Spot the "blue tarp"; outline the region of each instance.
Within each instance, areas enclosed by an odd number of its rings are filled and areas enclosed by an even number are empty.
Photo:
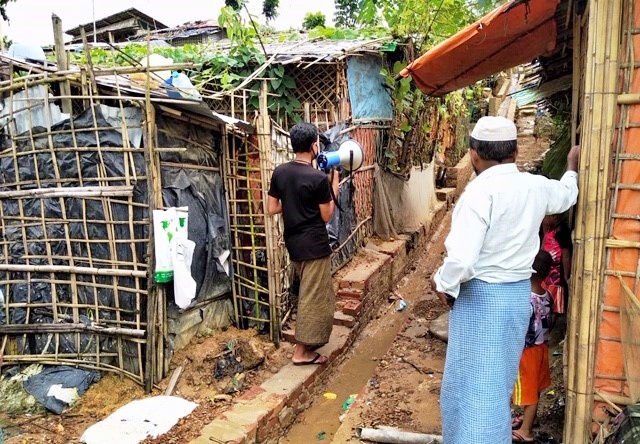
[[[347,68],[347,75],[353,120],[391,120],[393,116],[393,108],[391,96],[389,92],[384,86],[384,80],[380,74],[382,67],[382,58],[374,56],[365,56],[363,57],[352,57],[348,59]]]

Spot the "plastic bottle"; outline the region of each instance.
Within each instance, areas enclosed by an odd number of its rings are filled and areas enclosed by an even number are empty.
[[[182,97],[195,100],[201,100],[200,94],[191,82],[189,78],[186,74],[173,71],[171,77],[171,83],[178,91]]]

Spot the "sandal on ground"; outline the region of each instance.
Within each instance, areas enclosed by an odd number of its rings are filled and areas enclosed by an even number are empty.
[[[328,358],[318,353],[316,351],[313,359],[309,361],[293,362],[293,364],[297,366],[308,365],[320,365],[324,364],[328,362]]]
[[[527,439],[520,434],[519,432],[513,430],[512,435],[512,442],[515,443],[533,443],[535,442],[535,438]]]

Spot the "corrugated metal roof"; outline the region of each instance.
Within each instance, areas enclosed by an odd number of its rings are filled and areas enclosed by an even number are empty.
[[[514,92],[511,96],[517,103],[518,107],[522,107],[529,104],[548,98],[560,92],[571,89],[572,85],[572,75],[566,75],[566,76],[543,83],[538,86],[532,87]]]
[[[130,8],[125,10],[100,19],[95,22],[95,26],[98,31],[101,28],[134,18],[144,21],[150,24],[153,29],[164,29],[168,27],[159,21],[135,8]],[[84,24],[68,30],[64,32],[75,37],[80,36],[81,32],[80,29],[84,28],[88,34],[92,33],[94,25],[92,21],[91,23]]]
[[[394,41],[393,36],[381,37],[383,38],[367,39],[338,40],[328,39],[308,39],[295,41],[273,42],[265,42],[264,47],[269,58],[275,56],[274,61],[281,64],[292,63],[298,61],[333,62],[347,57],[350,55],[361,53],[378,53],[384,45]],[[231,46],[231,42],[226,38],[212,44],[211,51],[225,52],[229,50]]]

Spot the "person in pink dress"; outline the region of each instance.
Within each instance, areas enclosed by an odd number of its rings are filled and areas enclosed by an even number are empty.
[[[544,286],[552,296],[554,304],[554,312],[560,314],[565,313],[568,293],[568,285],[571,273],[572,247],[571,232],[562,214],[546,215],[543,220],[541,232],[541,241],[542,249],[546,251],[552,256],[553,262],[549,275],[544,282]]]

